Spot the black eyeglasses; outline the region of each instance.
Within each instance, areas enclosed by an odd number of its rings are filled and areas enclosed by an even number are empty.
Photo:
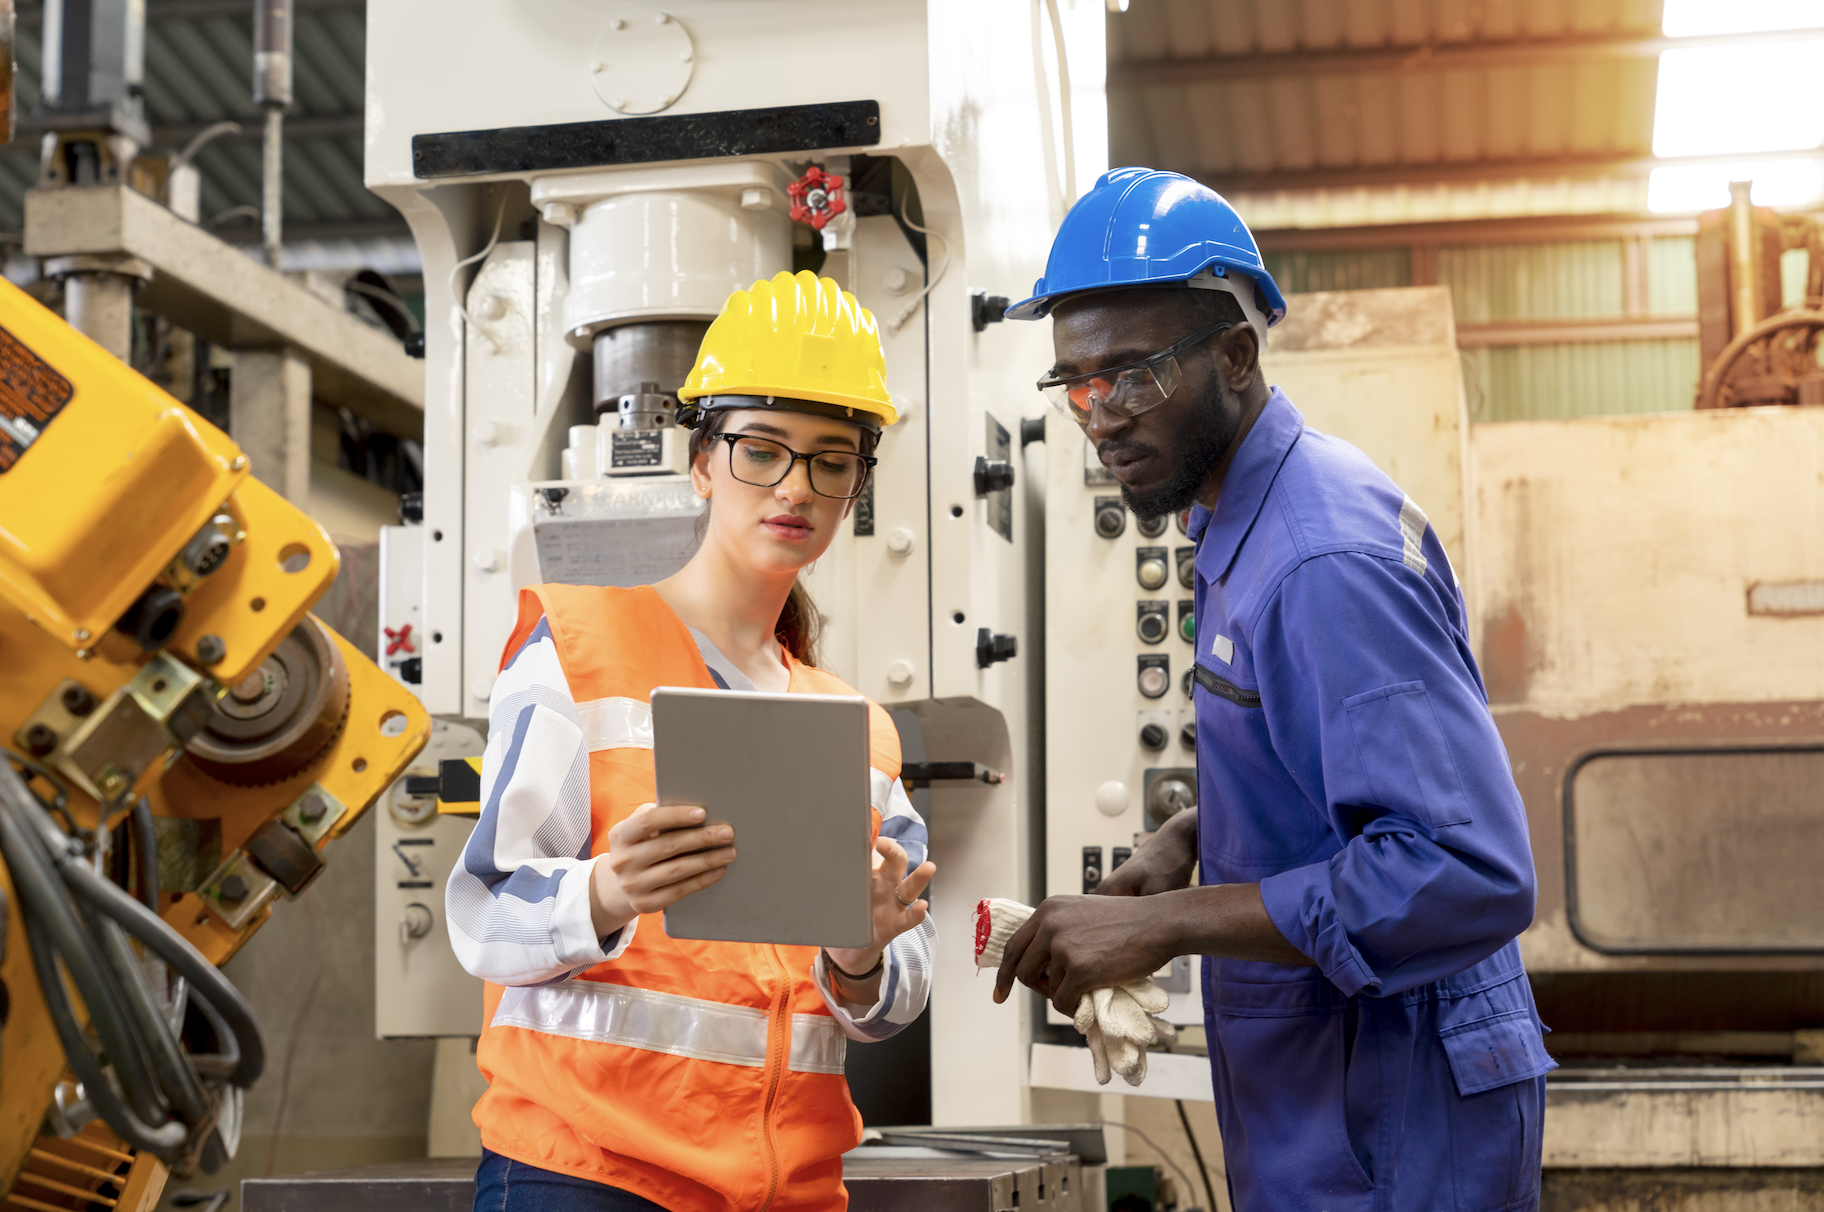
[[[1234,326],[1226,321],[1199,330],[1163,351],[1140,360],[1084,374],[1040,381],[1036,386],[1060,412],[1080,424],[1088,424],[1093,408],[1099,405],[1114,416],[1132,418],[1160,404],[1174,392],[1182,380],[1176,356],[1212,335]]]
[[[807,465],[810,487],[818,495],[836,499],[852,499],[861,493],[871,470],[879,461],[874,457],[842,451],[797,452],[774,440],[735,433],[723,433],[715,436],[728,444],[731,474],[740,482],[759,487],[772,487],[784,481],[799,460]]]

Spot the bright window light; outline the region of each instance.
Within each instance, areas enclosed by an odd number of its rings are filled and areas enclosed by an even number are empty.
[[[1824,198],[1824,162],[1817,159],[1787,159],[1750,163],[1737,162],[1715,165],[1672,165],[1653,168],[1648,183],[1648,207],[1654,213],[1687,213],[1724,207],[1730,204],[1729,182],[1739,180],[1752,180],[1751,203],[1763,206],[1804,206]]]
[[[1665,0],[1662,30],[1669,37],[1711,35],[1824,27],[1824,0]]]
[[[1695,48],[1667,51],[1660,56],[1652,151],[1659,158],[1810,149],[1824,143],[1824,106],[1817,100],[1817,82],[1824,77],[1824,38],[1753,46]]]

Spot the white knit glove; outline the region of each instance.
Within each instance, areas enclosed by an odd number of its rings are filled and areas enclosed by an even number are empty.
[[[1073,1024],[1087,1039],[1098,1084],[1108,1085],[1112,1069],[1133,1087],[1142,1084],[1147,1072],[1147,1047],[1156,1042],[1171,1043],[1176,1037],[1176,1029],[1156,1016],[1169,1006],[1169,995],[1149,979],[1122,986],[1095,990],[1081,998],[1073,1014]],[[975,911],[975,950],[977,967],[999,968],[1006,944],[1032,914],[1032,908],[1008,899],[992,898],[979,901]]]

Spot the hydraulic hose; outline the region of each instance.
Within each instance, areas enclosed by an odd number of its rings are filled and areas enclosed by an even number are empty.
[[[51,773],[8,750],[0,764],[0,850],[14,881],[37,976],[71,1067],[93,1107],[129,1143],[187,1172],[199,1157],[220,1156],[210,1144],[222,1098],[232,1096],[209,1083],[249,1086],[264,1069],[264,1039],[250,1006],[232,983],[150,907],[95,871],[82,857],[74,840],[46,814],[61,805],[61,788]],[[129,940],[136,939],[171,970],[217,1041],[218,1054],[191,1056],[180,1044],[181,1012],[167,1012],[148,985],[146,969]],[[156,841],[145,800],[134,808],[134,834],[140,857],[139,893],[156,904]],[[13,766],[18,765],[58,787],[57,804],[44,805]],[[99,1055],[72,1007],[64,974],[81,998],[100,1046]]]
[[[156,833],[148,799],[142,795],[131,812],[138,868],[137,891],[141,902],[156,915],[158,911],[158,854]]]

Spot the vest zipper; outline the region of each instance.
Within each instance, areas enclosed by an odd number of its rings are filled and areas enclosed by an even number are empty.
[[[768,1059],[768,1084],[763,1108],[762,1141],[768,1168],[768,1184],[766,1197],[758,1212],[766,1212],[776,1198],[780,1181],[778,1152],[774,1134],[774,1112],[790,1045],[789,1014],[792,985],[786,968],[775,946],[767,945],[766,954],[773,967],[779,986],[769,1026]]]

